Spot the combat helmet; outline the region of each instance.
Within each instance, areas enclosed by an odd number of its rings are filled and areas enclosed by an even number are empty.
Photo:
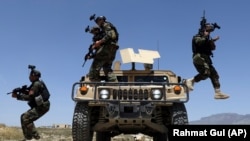
[[[29,65],[28,68],[31,69],[30,74],[30,75],[39,77],[40,79],[41,75],[41,72],[35,69],[37,67],[33,65]]]
[[[96,18],[95,20],[96,24],[101,18],[103,21],[106,21],[106,17],[104,16],[100,16]]]
[[[30,73],[30,75],[36,76],[40,78],[41,76],[41,72],[37,70],[32,70]]]

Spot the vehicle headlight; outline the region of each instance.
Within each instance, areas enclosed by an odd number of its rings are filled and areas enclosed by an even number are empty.
[[[163,95],[161,90],[159,89],[152,89],[151,92],[151,98],[154,100],[160,100],[162,98],[162,94]]]
[[[110,95],[110,91],[107,89],[100,89],[99,92],[99,99],[109,99]]]

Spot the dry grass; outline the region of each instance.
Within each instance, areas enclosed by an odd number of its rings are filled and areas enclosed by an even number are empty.
[[[0,141],[9,140],[22,139],[23,137],[22,132],[20,128],[12,127],[10,127],[0,126]]]
[[[72,141],[71,134],[71,129],[64,129],[46,128],[37,128],[38,132],[40,133],[41,137],[40,141]],[[1,124],[0,125],[0,141],[4,141],[9,140],[13,141],[23,139],[23,136],[22,131],[20,127],[6,127],[5,125]]]
[[[41,139],[38,141],[72,141],[71,130],[70,128],[66,129],[54,128],[37,128],[37,129],[41,136]],[[23,137],[22,131],[20,127],[6,127],[4,124],[0,124],[0,141],[16,141],[24,138]],[[112,141],[134,141],[134,139],[132,136],[128,135],[122,135],[112,138]],[[140,141],[152,141],[151,139],[147,137],[142,137],[145,138]],[[95,141],[95,138],[92,140]]]

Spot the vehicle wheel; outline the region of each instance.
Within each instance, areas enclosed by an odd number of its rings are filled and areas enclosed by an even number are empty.
[[[166,126],[171,125],[184,125],[188,124],[188,118],[186,109],[184,103],[174,103],[172,106],[167,109],[162,109],[162,113],[163,123],[165,123]],[[170,139],[168,137],[168,133],[158,133],[154,135],[153,136],[153,140],[156,141],[170,141]]]
[[[106,132],[97,132],[96,135],[96,141],[111,141],[111,138],[110,133]]]
[[[188,123],[188,117],[186,109],[184,103],[174,103],[172,107],[172,122],[171,120],[172,125],[187,125]]]
[[[82,102],[81,103],[77,103],[75,107],[73,118],[72,131],[72,135],[73,141],[92,141],[93,136],[93,132],[90,127],[90,110],[87,104]]]

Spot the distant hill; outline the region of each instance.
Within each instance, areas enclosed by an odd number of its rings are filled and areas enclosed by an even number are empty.
[[[223,125],[227,124],[231,125],[242,124],[246,125],[246,124],[250,125],[250,114],[242,115],[235,113],[219,113],[221,114],[216,114],[206,117],[201,118],[200,120],[192,121],[188,122],[191,124],[210,124]]]

